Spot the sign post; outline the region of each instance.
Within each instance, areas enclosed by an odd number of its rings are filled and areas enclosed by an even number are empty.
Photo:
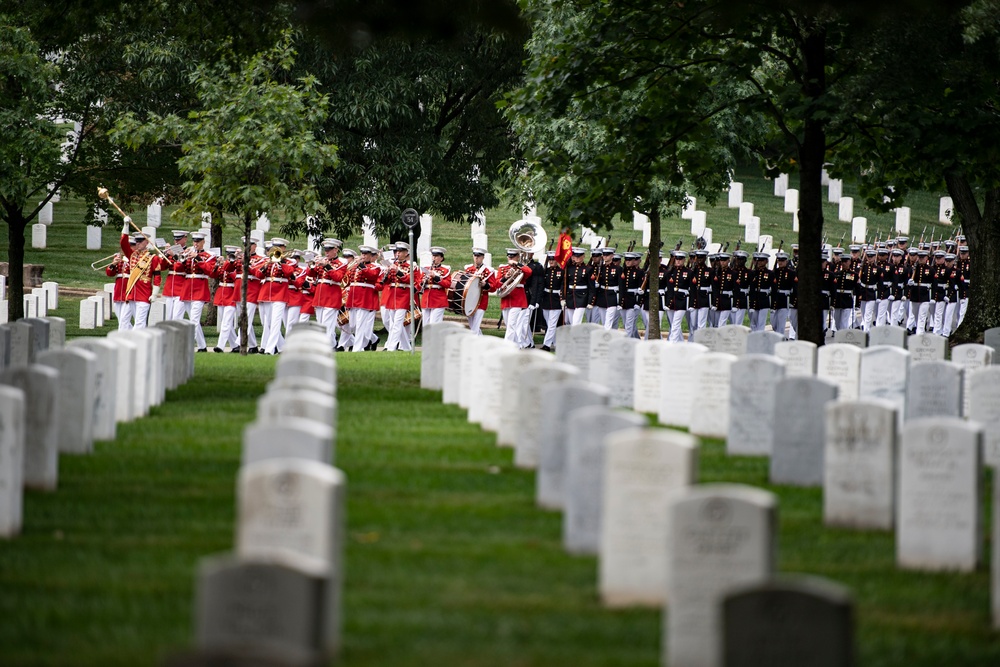
[[[419,215],[417,211],[411,208],[407,208],[402,213],[402,223],[408,228],[410,253],[409,278],[410,304],[410,316],[409,332],[411,347],[411,355],[414,353],[416,344],[415,337],[415,311],[416,309],[414,299],[414,229],[417,225],[419,221]]]

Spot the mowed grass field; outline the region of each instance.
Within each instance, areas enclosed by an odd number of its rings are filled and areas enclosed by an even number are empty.
[[[511,450],[496,448],[493,436],[466,422],[464,410],[441,404],[439,393],[419,389],[419,354],[338,354],[339,404],[337,464],[348,477],[343,666],[654,666],[660,664],[662,613],[652,610],[606,610],[598,603],[595,558],[567,556],[561,548],[561,515],[534,507],[534,473],[513,468]],[[254,418],[255,403],[274,373],[273,357],[198,354],[196,376],[144,419],[120,426],[115,442],[98,442],[93,456],[61,456],[58,492],[25,494],[24,535],[0,544],[0,665],[151,665],[193,641],[194,576],[199,557],[232,549],[241,429]],[[894,568],[894,537],[888,532],[863,533],[822,527],[820,490],[768,486],[766,459],[725,456],[723,442],[707,440],[700,447],[699,482],[738,482],[770,489],[780,497],[779,570],[820,575],[846,585],[855,595],[859,664],[870,666],[1000,665],[1000,634],[990,628],[988,566],[969,574],[905,572]]]

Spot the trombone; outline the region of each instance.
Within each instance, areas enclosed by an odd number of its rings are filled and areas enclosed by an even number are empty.
[[[96,271],[104,270],[109,266],[117,261],[120,256],[120,253],[115,253],[91,263],[92,269]]]

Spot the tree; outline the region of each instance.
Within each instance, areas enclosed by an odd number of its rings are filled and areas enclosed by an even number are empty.
[[[328,111],[329,99],[317,91],[318,80],[306,75],[293,82],[287,82],[296,60],[292,34],[288,31],[276,46],[239,64],[235,56],[198,68],[191,77],[200,106],[183,117],[175,114],[164,116],[152,114],[141,120],[135,113],[124,116],[117,125],[112,135],[133,151],[149,145],[174,145],[183,153],[177,164],[184,181],[180,186],[187,198],[177,213],[184,215],[211,207],[233,216],[244,233],[243,275],[249,275],[250,233],[259,212],[281,213],[294,220],[322,210],[315,184],[321,173],[337,164],[336,147],[324,141],[319,132]],[[247,353],[246,280],[242,282],[240,325],[243,355]]]

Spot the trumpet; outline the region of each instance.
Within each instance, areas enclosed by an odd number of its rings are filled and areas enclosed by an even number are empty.
[[[104,258],[97,260],[91,264],[92,269],[96,271],[105,269],[112,264],[116,263],[121,257],[121,253],[115,253]]]

